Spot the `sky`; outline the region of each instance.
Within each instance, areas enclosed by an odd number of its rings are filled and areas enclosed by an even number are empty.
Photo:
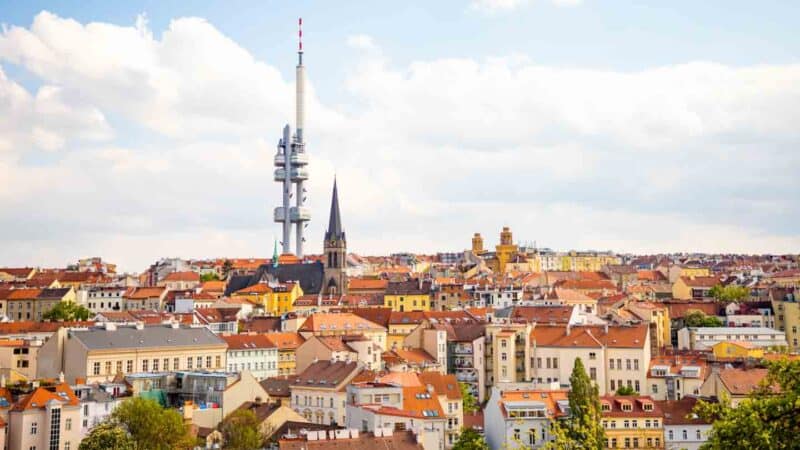
[[[297,18],[303,17],[308,90],[305,137],[310,158],[308,252],[320,252],[334,176],[337,180],[349,251],[371,255],[402,251],[427,252],[464,250],[474,232],[481,232],[488,246],[496,245],[501,227],[510,225],[517,241],[560,250],[591,249],[638,253],[679,252],[799,253],[800,154],[800,35],[795,31],[800,3],[769,1],[462,0],[427,2],[238,1],[0,2],[0,266],[61,266],[82,257],[101,256],[128,271],[141,271],[160,257],[269,257],[280,228],[272,220],[272,208],[280,202],[280,186],[272,180],[272,159],[283,124],[293,122]]]

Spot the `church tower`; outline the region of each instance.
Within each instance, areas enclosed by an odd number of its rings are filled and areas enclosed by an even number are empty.
[[[347,253],[345,232],[342,228],[338,198],[338,192],[336,180],[334,180],[332,199],[330,211],[329,224],[325,234],[324,247],[324,281],[322,293],[326,295],[338,295],[347,293],[346,256]]]

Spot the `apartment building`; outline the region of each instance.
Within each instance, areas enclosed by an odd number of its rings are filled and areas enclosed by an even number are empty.
[[[602,419],[602,425],[605,431],[606,439],[606,448],[612,449],[617,448],[627,448],[642,449],[663,448],[664,438],[664,414],[660,405],[648,396],[602,396],[600,400]]]
[[[678,331],[678,350],[685,350],[709,351],[716,343],[732,341],[745,342],[756,347],[787,347],[785,332],[768,328],[756,327],[700,327],[694,328],[686,327]]]
[[[67,380],[81,379],[89,383],[111,381],[117,374],[203,369],[218,371],[225,371],[227,343],[205,327],[183,326],[176,324],[147,326],[140,324],[133,326],[123,326],[108,322],[102,326],[83,329],[62,329],[42,346],[39,352],[38,377],[54,378],[63,372]]]
[[[698,395],[703,384],[710,374],[710,369],[705,356],[697,354],[671,355],[655,357],[651,361],[647,381],[647,390],[641,393],[651,396],[655,400],[678,400],[693,395]]]
[[[296,373],[296,350],[305,340],[301,335],[295,332],[272,332],[266,334],[267,338],[278,348],[278,376],[293,375]]]
[[[278,375],[278,347],[264,334],[240,334],[238,335],[221,336],[227,345],[227,372],[250,371],[257,381]]]
[[[363,366],[360,362],[328,361],[318,361],[296,376],[291,383],[291,405],[294,410],[309,421],[317,424],[336,425],[346,424],[346,396],[345,387],[355,379],[362,371]]]
[[[306,339],[313,335],[320,336],[338,336],[358,334],[364,335],[371,340],[384,351],[387,349],[387,329],[384,327],[351,313],[317,313],[308,317],[305,321],[298,329],[298,333]]]
[[[80,412],[80,402],[72,390],[67,384],[62,382],[54,386],[48,387],[38,387],[34,391],[19,398],[9,411],[8,415],[7,450],[16,450],[56,449],[77,450],[81,441]]]
[[[597,383],[601,394],[614,392],[625,385],[641,392],[645,385],[650,359],[650,343],[647,325],[621,326],[576,326],[568,325],[538,325],[531,331],[531,380],[539,384],[557,383],[568,388],[569,378],[576,358],[581,358],[589,377]]]
[[[530,357],[531,353],[531,332],[533,328],[531,324],[509,323],[507,324],[488,324],[485,329],[486,383],[487,387],[500,383],[510,383],[526,381],[530,379],[531,375]]]
[[[296,364],[297,371],[303,371],[316,361],[320,360],[337,361],[362,361],[368,370],[378,370],[382,369],[381,349],[368,338],[362,335],[353,335],[349,336],[311,336],[296,349]]]
[[[492,388],[490,398],[484,411],[484,426],[487,442],[492,449],[506,448],[513,450],[533,449],[540,448],[552,439],[551,430],[551,421],[559,420],[568,416],[568,390],[538,390],[530,389],[530,385],[515,386],[510,385],[505,388],[496,386]]]

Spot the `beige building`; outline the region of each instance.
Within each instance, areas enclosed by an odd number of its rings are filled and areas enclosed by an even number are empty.
[[[63,382],[55,386],[49,387],[40,387],[19,399],[8,412],[8,430],[6,450],[27,450],[42,449],[77,450],[81,440],[80,407],[80,402],[72,390],[67,384]]]
[[[16,371],[27,379],[32,379],[36,377],[36,365],[38,352],[44,341],[40,339],[4,339],[0,341],[0,368],[8,368]]]
[[[725,368],[714,372],[706,379],[700,389],[700,395],[705,396],[713,396],[720,400],[723,396],[730,400],[732,406],[736,406],[744,400],[748,399],[751,393],[760,386],[761,381],[767,376],[769,370],[756,368],[752,369]]]
[[[310,365],[306,370],[296,375],[291,384],[291,405],[294,410],[310,422],[328,425],[335,424],[342,425],[346,423],[345,411],[346,397],[345,386],[354,381],[361,371],[363,366],[359,362],[329,361],[319,361]]]
[[[628,386],[640,393],[645,388],[651,355],[648,325],[624,326],[591,326],[545,325],[537,324],[531,334],[530,379],[538,384],[550,385],[554,382],[567,387],[575,359],[580,357],[589,377],[597,383],[601,395],[614,392],[624,386]]]
[[[785,332],[787,342],[790,350],[796,352],[800,351],[800,304],[798,301],[798,295],[794,289],[776,289],[770,292],[773,309],[775,316],[775,327],[779,330]]]
[[[688,354],[682,355],[670,355],[655,357],[651,360],[647,383],[647,390],[641,394],[650,396],[656,400],[678,400],[693,395],[699,395],[702,386],[710,374],[710,370],[704,356]]]
[[[164,301],[168,291],[163,287],[132,287],[123,296],[123,302],[125,310],[155,310],[160,311],[164,305]]]
[[[302,372],[316,361],[325,360],[334,362],[341,361],[348,362],[362,361],[368,370],[381,370],[381,348],[370,339],[362,335],[338,336],[312,336],[296,349],[296,372]]]
[[[532,374],[530,363],[532,349],[530,340],[532,328],[532,324],[509,323],[511,324],[490,324],[486,326],[485,332],[486,382],[488,387],[500,383],[511,383],[529,380]]]
[[[72,381],[79,377],[90,383],[112,380],[117,374],[187,370],[225,371],[226,357],[227,344],[220,338],[205,327],[187,327],[176,324],[147,326],[140,324],[133,326],[119,326],[113,323],[106,323],[101,327],[68,330],[63,328],[42,346],[39,352],[37,376],[53,378],[63,372],[67,380]]]
[[[383,352],[387,349],[387,329],[382,326],[354,314],[350,313],[317,313],[308,317],[302,325],[298,328],[298,332],[304,339],[308,339],[311,335],[322,336],[338,336],[358,334],[364,335],[380,347]]]

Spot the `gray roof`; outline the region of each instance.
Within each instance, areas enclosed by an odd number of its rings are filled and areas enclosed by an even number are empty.
[[[164,325],[156,325],[154,326],[146,326],[140,330],[133,327],[119,327],[115,330],[107,330],[103,328],[91,328],[87,330],[75,330],[70,332],[71,338],[79,340],[84,346],[91,350],[124,349],[134,349],[164,347],[178,347],[215,345],[226,346],[226,342],[205,327],[186,327],[174,328]]]

